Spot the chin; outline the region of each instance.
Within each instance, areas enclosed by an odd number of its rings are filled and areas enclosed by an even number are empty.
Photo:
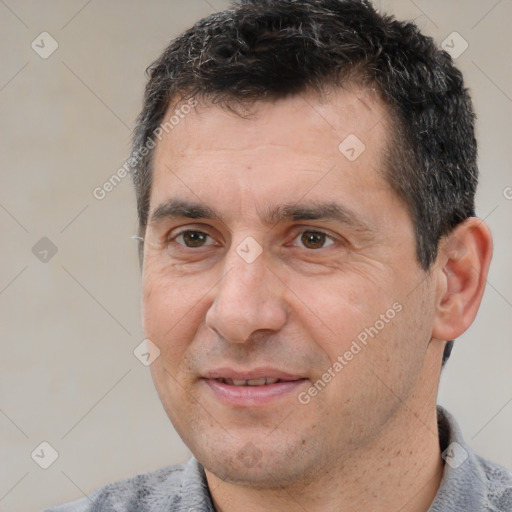
[[[225,432],[217,437],[213,433],[210,439],[203,438],[200,445],[186,442],[193,454],[206,470],[225,482],[234,483],[254,488],[275,489],[290,486],[319,474],[322,465],[321,448],[318,442],[312,443],[301,437],[290,439],[290,435],[284,435],[279,439],[272,440],[267,434],[256,436],[248,435],[235,437]]]

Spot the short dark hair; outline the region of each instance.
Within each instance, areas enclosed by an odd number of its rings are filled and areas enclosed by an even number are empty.
[[[408,209],[414,225],[417,260],[426,271],[436,259],[440,239],[465,219],[475,215],[474,202],[478,172],[476,160],[477,155],[472,104],[461,74],[447,53],[437,48],[432,38],[422,35],[414,23],[397,21],[393,16],[379,14],[368,0],[240,0],[227,9],[204,18],[173,41],[148,69],[149,80],[145,90],[144,105],[135,127],[131,160],[136,193],[140,233],[144,233],[147,223],[152,177],[152,146],[148,148],[171,103],[193,98],[203,99],[232,109],[239,105],[280,98],[313,90],[320,92],[329,87],[352,85],[372,86],[387,105],[393,129],[387,149],[385,175],[389,184]]]

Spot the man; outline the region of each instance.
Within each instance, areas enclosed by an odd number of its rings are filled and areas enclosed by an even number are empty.
[[[379,15],[367,2],[351,0],[255,0],[209,16],[172,42],[150,69],[143,110],[137,122],[132,158],[140,226],[144,328],[153,357],[152,376],[166,413],[195,457],[187,463],[102,487],[87,498],[53,511],[319,511],[512,511],[512,473],[470,452],[452,415],[435,405],[440,373],[454,340],[472,324],[483,294],[492,251],[490,231],[473,211],[477,172],[472,106],[460,74],[447,55],[413,25]]]

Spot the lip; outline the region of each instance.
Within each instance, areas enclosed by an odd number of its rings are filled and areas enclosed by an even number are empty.
[[[239,371],[227,368],[221,368],[207,372],[203,380],[218,401],[226,405],[234,407],[261,407],[297,395],[307,379],[301,375],[287,373],[275,368],[261,368],[245,371]],[[258,386],[236,386],[219,381],[218,379],[226,379],[243,380],[260,379],[265,377],[280,380],[279,382]]]
[[[296,374],[291,374],[275,368],[269,367],[260,367],[250,370],[242,371],[244,370],[233,370],[235,369],[225,368],[219,368],[206,372],[205,377],[207,379],[224,379],[247,380],[258,379],[267,377],[284,381],[292,381],[304,379],[304,376]]]

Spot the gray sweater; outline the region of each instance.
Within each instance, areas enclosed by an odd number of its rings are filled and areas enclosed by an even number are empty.
[[[104,486],[86,497],[67,504],[50,508],[47,512],[215,512],[202,467],[193,457],[188,463],[165,468]],[[454,418],[444,408],[438,407],[438,422],[441,448],[445,462],[443,476],[440,487],[428,512],[512,512],[512,472],[474,454],[464,441],[459,427]]]

